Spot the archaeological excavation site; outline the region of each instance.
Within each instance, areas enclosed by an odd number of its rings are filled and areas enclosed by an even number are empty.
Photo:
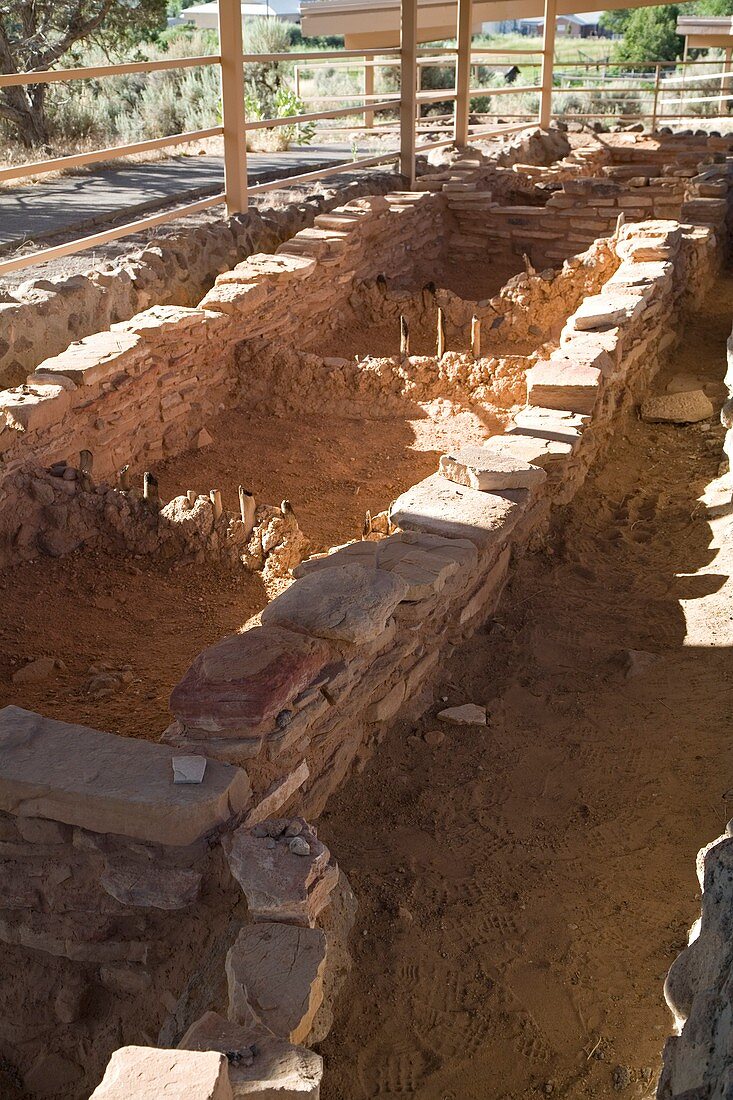
[[[352,1100],[409,1096],[430,1100],[519,1100],[548,1096],[722,1100],[733,1095],[733,781],[730,768],[733,524],[733,368],[726,365],[733,315],[733,137],[695,131],[594,133],[553,124],[420,157],[414,187],[396,172],[376,171],[314,199],[168,232],[130,259],[94,273],[28,281],[0,304],[0,942],[0,1097],[4,1100]]]

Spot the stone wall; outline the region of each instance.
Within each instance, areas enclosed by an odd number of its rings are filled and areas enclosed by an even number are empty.
[[[120,260],[92,266],[88,272],[67,277],[30,278],[16,290],[0,291],[0,387],[17,386],[40,362],[65,350],[69,344],[131,317],[153,305],[195,306],[217,276],[253,254],[275,251],[280,244],[314,223],[316,217],[360,195],[384,194],[402,188],[404,180],[391,172],[371,171],[357,181],[343,183],[336,178],[306,200],[274,208],[251,209],[247,214],[226,219],[214,214],[182,219],[158,232],[154,240]],[[483,173],[490,175],[494,165],[510,165],[516,161],[548,164],[567,150],[567,142],[559,131],[542,132],[529,127],[480,158]],[[437,159],[443,161],[447,155],[442,151]]]
[[[120,260],[94,265],[87,273],[61,277],[30,278],[16,290],[0,291],[0,387],[17,386],[39,362],[64,350],[70,343],[129,318],[152,305],[195,305],[212,284],[216,276],[253,253],[274,251],[277,246],[314,222],[315,217],[359,195],[385,193],[403,186],[402,178],[391,173],[373,171],[357,182],[342,185],[337,181],[310,198],[277,208],[251,209],[247,214],[226,218],[214,214],[183,219],[159,231],[151,242]]]
[[[487,616],[503,585],[511,554],[542,528],[553,502],[571,496],[610,429],[613,410],[634,398],[656,370],[674,339],[675,318],[706,284],[715,266],[715,236],[706,228],[681,227],[673,222],[651,222],[623,227],[616,249],[622,262],[596,296],[587,297],[561,331],[558,349],[527,371],[527,410],[517,415],[507,435],[493,438],[476,458],[490,456],[500,465],[493,473],[464,472],[461,486],[437,474],[408,492],[391,507],[391,522],[401,530],[384,541],[357,543],[295,570],[297,582],[263,610],[261,624],[202,653],[174,691],[170,703],[175,719],[164,739],[180,748],[208,753],[247,769],[257,796],[270,799],[280,790],[290,793],[297,776],[300,804],[306,815],[317,816],[352,763],[405,703],[416,706],[443,654]],[[481,492],[477,485],[501,492]]]
[[[552,266],[585,249],[597,238],[612,236],[621,215],[627,222],[654,218],[669,218],[713,227],[723,239],[729,221],[733,158],[724,164],[680,170],[675,160],[667,164],[667,175],[653,176],[660,166],[636,165],[605,169],[603,177],[566,178],[543,206],[500,206],[490,194],[469,191],[447,194],[448,208],[457,220],[457,233],[451,238],[450,249],[476,257],[489,255],[502,245],[520,255],[526,254],[537,269]]]
[[[527,374],[527,407],[515,416],[512,428],[483,447],[443,456],[439,471],[397,499],[389,512],[394,534],[348,545],[298,566],[294,584],[266,607],[261,624],[212,646],[197,657],[170,698],[176,720],[163,739],[180,749],[240,765],[253,787],[248,820],[263,823],[237,832],[226,844],[231,866],[251,904],[257,889],[258,843],[282,853],[294,811],[317,815],[354,762],[368,754],[394,719],[421,711],[432,699],[431,682],[451,648],[486,619],[499,600],[515,555],[544,532],[552,507],[570,499],[611,436],[616,415],[637,401],[674,342],[679,317],[706,291],[717,260],[714,236],[710,231],[665,221],[623,227],[616,247],[621,262],[598,295],[587,298],[565,325],[557,350]],[[210,1012],[195,1023],[180,1045],[187,1050],[236,1053],[235,1060],[209,1059],[207,1096],[240,1096],[240,1053],[260,1050],[241,1003],[251,958],[262,957],[262,935],[278,938],[276,930],[251,933],[246,926],[228,955],[229,1021]],[[186,1053],[127,1048],[114,1055],[97,1098],[133,1097],[132,1081],[176,1072],[192,1083],[201,1066]],[[304,1070],[301,1090],[316,1100],[319,1090],[307,1081],[319,1066]],[[319,956],[315,942],[308,967],[315,973]],[[287,807],[288,817],[271,823]]]
[[[724,834],[699,852],[697,859],[697,873],[702,894],[701,915],[690,930],[687,948],[678,956],[669,971],[664,988],[665,997],[674,1017],[676,1033],[666,1041],[663,1056],[663,1067],[656,1095],[659,1100],[710,1100],[729,1096],[733,1087],[733,1019],[731,1015],[731,983],[733,979],[733,824],[729,823]]]

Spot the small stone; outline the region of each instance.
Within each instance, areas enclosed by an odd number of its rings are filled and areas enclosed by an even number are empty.
[[[714,415],[713,405],[703,391],[698,389],[684,392],[654,396],[645,399],[641,407],[641,416],[644,421],[652,423],[658,422],[684,424],[708,420]]]
[[[268,849],[274,849],[276,846],[276,840],[271,837],[267,837],[265,847]]]
[[[445,734],[439,729],[427,731],[424,735],[424,740],[430,747],[438,747],[445,739]]]
[[[618,1065],[614,1068],[612,1078],[613,1082],[613,1086],[616,1091],[621,1091],[627,1088],[632,1082],[633,1078],[631,1070],[626,1066]]]
[[[297,837],[302,833],[303,827],[303,822],[297,819],[288,824],[283,834],[287,837]]]
[[[473,704],[464,704],[464,705],[448,708],[438,713],[438,719],[452,724],[463,725],[487,725],[486,708]]]
[[[207,758],[199,755],[186,755],[172,757],[173,778],[174,784],[201,784],[203,780],[207,764]]]
[[[72,467],[68,467],[64,469],[62,479],[69,481],[73,481],[77,479],[77,471]]]
[[[31,661],[22,668],[12,675],[12,679],[13,683],[40,683],[46,681],[53,675],[56,670],[56,663],[54,659],[50,657],[41,657]]]
[[[196,445],[198,449],[211,445],[213,442],[213,438],[205,428],[202,428],[199,432],[196,438]]]
[[[298,856],[309,856],[311,850],[309,845],[303,837],[299,836],[295,836],[290,841],[288,846],[291,853]]]

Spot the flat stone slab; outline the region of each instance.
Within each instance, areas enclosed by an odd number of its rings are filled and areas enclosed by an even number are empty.
[[[112,1054],[103,1079],[91,1095],[90,1100],[185,1100],[233,1100],[226,1056],[220,1052],[177,1050],[130,1046],[119,1049]]]
[[[391,506],[390,517],[393,523],[406,530],[413,530],[444,537],[470,540],[480,551],[506,538],[520,518],[529,498],[527,490],[510,490],[500,493],[487,493],[450,482],[437,473],[418,483],[397,499]]]
[[[0,710],[0,809],[20,817],[39,817],[75,825],[94,832],[118,834],[160,844],[187,845],[248,807],[251,801],[250,783],[244,770],[210,759],[202,784],[182,785],[173,783],[172,759],[176,750],[139,739],[124,737],[50,719],[11,705]]]
[[[711,419],[714,415],[713,405],[702,390],[693,390],[648,397],[641,404],[641,418],[648,422],[656,422],[686,424]]]
[[[573,325],[576,330],[585,331],[608,327],[615,327],[629,322],[642,313],[644,308],[644,300],[641,294],[619,294],[604,293],[587,297],[572,316]]]
[[[58,355],[45,360],[36,368],[36,372],[46,375],[60,375],[71,380],[78,386],[91,385],[96,384],[125,371],[128,362],[140,343],[140,337],[134,333],[121,331],[115,332],[107,331],[96,333],[72,344]]]
[[[506,453],[478,446],[462,448],[440,457],[439,472],[449,480],[482,491],[509,489],[532,489],[538,487],[546,478],[546,472],[539,467]]]
[[[573,450],[577,448],[581,440],[583,431],[590,419],[588,415],[576,413],[566,410],[557,410],[534,406],[529,406],[514,415],[514,426],[504,434],[511,438],[516,435],[526,438],[537,438],[549,443],[560,443]]]
[[[331,659],[331,649],[325,641],[275,625],[252,628],[224,639],[201,652],[173,690],[170,700],[171,711],[186,730],[200,730],[219,737],[253,736],[269,727],[281,711],[287,708],[294,698],[305,689]]]
[[[263,624],[284,626],[323,638],[359,644],[365,644],[377,639],[384,631],[387,623],[396,607],[408,594],[408,585],[398,577],[380,569],[373,569],[357,564],[340,566],[309,574],[294,583],[264,609],[261,616]]]
[[[264,1026],[244,1026],[231,1022],[215,1012],[207,1012],[188,1029],[179,1045],[179,1049],[223,1052],[230,1057],[229,1078],[234,1100],[250,1096],[258,1100],[318,1100],[323,1072],[323,1058],[306,1047],[292,1044],[274,1035]]]
[[[459,706],[447,708],[438,713],[437,718],[442,721],[457,725],[486,725],[487,723],[485,708],[475,704],[464,704]]]
[[[231,1020],[250,1019],[250,1009],[262,1023],[276,1035],[293,1043],[299,1043],[308,1037],[315,1015],[323,1000],[323,979],[327,952],[326,936],[322,930],[277,923],[265,923],[243,927],[227,955],[226,970],[229,993],[229,1015]]]
[[[528,404],[582,413],[591,413],[597,400],[602,373],[598,367],[577,364],[568,359],[551,359],[538,363],[527,371],[527,395]]]
[[[410,587],[405,601],[413,602],[428,598],[441,592],[450,578],[457,574],[475,567],[477,560],[476,547],[467,540],[451,539],[409,531],[397,533],[378,543],[378,561],[380,567],[402,578]]]
[[[244,892],[250,914],[255,921],[276,921],[313,926],[319,913],[327,904],[338,879],[338,866],[331,858],[330,850],[318,839],[315,829],[300,818],[290,819],[269,819],[256,824],[251,828],[241,827],[222,840],[232,873]],[[303,850],[302,841],[309,850],[302,855],[292,848]]]
[[[371,541],[357,541],[334,549],[328,553],[312,557],[301,562],[292,571],[292,575],[298,579],[323,569],[330,569],[340,565],[358,564],[370,569],[377,569],[378,543]]]

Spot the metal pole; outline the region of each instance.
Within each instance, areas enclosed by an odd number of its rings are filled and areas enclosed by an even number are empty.
[[[229,215],[246,211],[248,202],[245,120],[241,0],[219,0],[218,11],[221,67],[222,109],[226,202]]]
[[[658,102],[660,87],[660,64],[658,62],[655,68],[655,80],[652,113],[652,121],[651,130],[653,134],[657,129]]]
[[[401,0],[401,33],[400,37],[401,71],[400,126],[400,173],[407,178],[409,188],[413,189],[415,181],[415,155],[416,133],[415,120],[417,105],[416,90],[417,76],[417,0]]]
[[[456,87],[454,139],[457,146],[465,147],[468,143],[470,73],[472,26],[472,0],[458,0],[457,19],[457,42]]]
[[[556,24],[557,0],[545,0],[544,5],[543,50],[541,78],[541,89],[539,124],[544,130],[549,127],[552,116],[552,94],[555,36]]]

